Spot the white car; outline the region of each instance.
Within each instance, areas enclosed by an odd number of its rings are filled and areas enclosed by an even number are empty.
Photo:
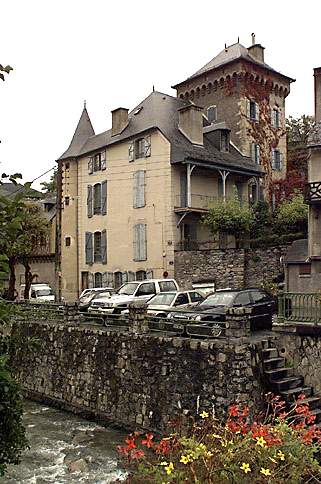
[[[147,301],[154,295],[162,292],[175,291],[175,292],[179,290],[177,282],[173,279],[152,279],[148,280],[128,282],[121,286],[117,292],[109,298],[95,298],[87,311],[92,312],[101,312],[109,314],[120,314],[123,310],[127,309],[130,303],[137,300]]]
[[[163,316],[167,316],[169,310],[173,309],[175,307],[192,307],[204,300],[204,296],[198,291],[192,290],[187,291],[175,292],[167,292],[158,294],[151,298],[148,302],[147,314],[160,317]]]
[[[52,289],[48,284],[42,283],[33,283],[35,284],[31,284],[29,294],[29,300],[33,301],[44,302],[54,302],[55,300],[55,295]],[[25,284],[20,285],[20,299],[23,300],[24,296]]]
[[[95,292],[99,293],[100,292],[107,292],[114,293],[115,291],[115,289],[111,287],[96,287],[92,288],[88,288],[83,290],[79,297],[79,300],[83,299],[84,297],[91,293]]]

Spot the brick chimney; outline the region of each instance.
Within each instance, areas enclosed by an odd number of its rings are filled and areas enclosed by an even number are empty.
[[[112,116],[112,136],[118,135],[127,127],[128,123],[128,109],[124,108],[118,108],[112,111],[111,110]]]
[[[255,34],[253,33],[251,34],[252,40],[252,44],[248,49],[249,54],[256,60],[263,63],[264,61],[264,49],[265,49],[261,44],[257,44],[255,40]]]
[[[178,127],[182,134],[194,144],[199,145],[203,145],[203,115],[202,117],[203,108],[192,104],[180,108],[178,111],[179,115]]]
[[[314,89],[315,109],[315,122],[317,123],[321,121],[321,67],[317,67],[319,68],[314,68]]]

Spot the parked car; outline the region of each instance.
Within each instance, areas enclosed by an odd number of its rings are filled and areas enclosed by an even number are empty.
[[[54,302],[55,300],[55,295],[53,289],[46,283],[33,283],[30,287],[29,294],[29,298],[31,301],[44,302]],[[21,284],[20,289],[19,299],[23,300],[24,298],[25,284]]]
[[[222,290],[210,295],[203,301],[189,311],[179,311],[170,313],[169,317],[182,322],[209,323],[225,322],[227,309],[233,307],[243,307],[252,308],[252,312],[250,316],[251,330],[271,329],[272,325],[272,317],[275,312],[276,307],[274,299],[266,292],[259,288],[252,288],[243,290]]]
[[[100,288],[100,290],[95,290],[87,292],[81,297],[79,298],[78,303],[79,310],[82,312],[87,312],[88,309],[93,300],[97,298],[106,298],[106,299],[110,298],[113,293],[115,292],[113,288]]]
[[[86,296],[91,293],[98,293],[110,291],[111,293],[115,293],[115,289],[111,287],[94,287],[92,288],[87,288],[83,290],[79,297],[79,301]]]
[[[148,301],[153,295],[163,292],[174,291],[178,291],[179,289],[177,282],[173,279],[149,279],[151,280],[135,281],[123,284],[113,296],[109,299],[103,298],[97,298],[93,300],[88,310],[90,312],[102,312],[110,314],[120,314],[123,310],[127,309],[130,303],[136,300]]]
[[[199,291],[191,290],[189,291],[167,292],[157,294],[148,301],[147,314],[156,316],[160,317],[163,316],[167,317],[168,311],[169,310],[174,307],[193,307],[199,303],[204,300],[204,297]]]

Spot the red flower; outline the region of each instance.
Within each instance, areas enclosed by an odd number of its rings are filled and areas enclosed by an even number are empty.
[[[156,447],[156,453],[159,454],[167,455],[169,453],[170,449],[170,444],[168,440],[162,439]]]
[[[235,417],[237,417],[239,414],[239,410],[238,406],[234,405],[232,406],[230,406],[228,410],[230,416]]]
[[[145,456],[145,455],[144,451],[139,449],[136,449],[131,452],[130,457],[133,459],[137,459],[137,460]]]
[[[148,448],[152,448],[154,444],[154,442],[152,442],[153,436],[154,438],[153,434],[147,434],[145,435],[146,439],[141,441],[141,444],[144,445]]]
[[[315,422],[316,418],[316,416],[314,415],[310,415],[306,417],[306,422],[307,424],[311,424]]]
[[[136,447],[136,445],[134,439],[133,439],[129,437],[125,439],[125,443],[127,444],[127,448],[130,450],[131,449],[135,449]]]
[[[302,406],[297,406],[295,409],[296,413],[299,414],[307,415],[309,412],[309,407],[306,405],[300,405]]]
[[[126,447],[118,445],[116,448],[119,454],[121,454],[128,455],[129,451],[130,450]]]
[[[245,406],[243,409],[242,415],[243,417],[247,417],[249,413],[249,407]]]

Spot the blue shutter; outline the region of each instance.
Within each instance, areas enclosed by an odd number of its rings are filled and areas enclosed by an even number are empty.
[[[133,208],[138,208],[138,180],[139,172],[135,172],[134,174],[133,172]]]
[[[139,259],[139,225],[135,225],[134,227],[133,234],[133,259],[136,261],[140,260]]]
[[[103,181],[105,182],[102,182],[102,188],[101,192],[102,200],[102,212],[101,210],[102,215],[106,215],[107,211],[107,181]]]
[[[102,264],[107,264],[107,234],[106,230],[103,230],[101,233],[101,258]]]
[[[145,206],[145,171],[141,170],[136,172],[133,175],[133,207],[136,208],[140,208]]]
[[[93,234],[90,232],[86,232],[85,235],[85,258],[86,264],[92,265],[93,263]]]
[[[93,189],[92,185],[88,185],[87,188],[87,215],[90,219],[93,215]]]
[[[142,261],[147,259],[147,252],[146,229],[146,225],[144,224],[139,224],[139,260],[141,260]]]

